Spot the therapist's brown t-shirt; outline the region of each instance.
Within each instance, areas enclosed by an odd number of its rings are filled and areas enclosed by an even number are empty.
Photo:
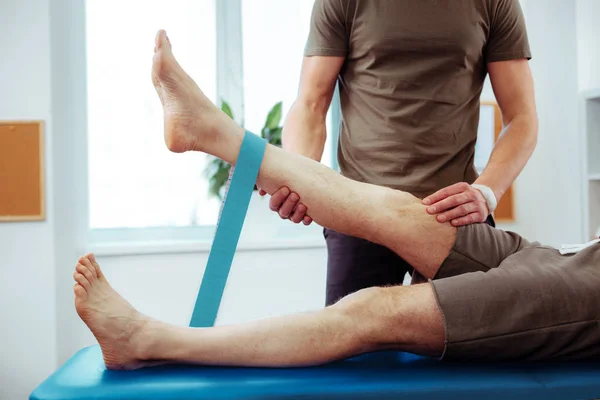
[[[343,56],[345,61],[339,76],[342,123],[338,152],[340,168],[344,175],[356,180],[403,190],[422,197],[448,185],[461,181],[472,183],[477,177],[473,162],[479,117],[480,97],[487,71],[487,63],[512,59],[531,58],[524,18],[518,0],[316,0],[313,10],[310,32],[304,56]]]

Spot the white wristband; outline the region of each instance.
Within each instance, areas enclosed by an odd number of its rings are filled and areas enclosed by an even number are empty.
[[[494,193],[492,189],[487,186],[478,184],[472,184],[471,186],[476,189],[480,191],[486,201],[489,211],[491,215],[497,207],[497,200]]]

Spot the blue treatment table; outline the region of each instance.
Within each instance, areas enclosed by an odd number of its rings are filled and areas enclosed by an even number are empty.
[[[340,362],[318,367],[291,369],[218,368],[214,367],[182,366],[153,367],[135,371],[109,371],[105,369],[99,347],[93,346],[82,350],[37,388],[31,396],[31,400],[127,400],[156,399],[171,400],[206,399],[398,399],[482,400],[507,399],[580,400],[600,398],[600,364],[497,364],[491,365],[442,362],[405,353],[390,352],[369,354]]]
[[[505,399],[582,400],[600,398],[600,363],[552,364],[497,364],[449,363],[403,353],[389,352],[370,354],[319,367],[290,369],[238,368],[223,368],[192,366],[167,366],[141,369],[136,371],[109,371],[105,369],[99,346],[82,349],[31,394],[31,400],[126,400],[151,399],[174,400],[209,399],[405,399],[481,400]],[[241,148],[236,167],[232,175],[206,268],[190,323],[191,327],[208,327],[214,324],[243,222],[265,147],[264,141],[251,133],[247,133]]]

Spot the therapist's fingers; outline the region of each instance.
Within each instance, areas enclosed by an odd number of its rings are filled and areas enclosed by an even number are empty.
[[[443,222],[452,221],[463,217],[470,216],[475,219],[470,223],[478,222],[482,222],[488,217],[483,215],[487,213],[487,207],[483,208],[474,202],[470,202],[461,205],[455,208],[440,214],[436,217],[439,222]]]
[[[279,210],[283,204],[290,194],[290,190],[286,187],[282,187],[274,193],[272,195],[269,201],[269,206],[271,210],[275,212],[279,212]]]
[[[481,208],[482,210],[487,209],[487,204],[485,199],[479,190],[469,186],[465,191],[448,197],[426,208],[429,214],[437,214],[471,202],[476,203],[478,208]]]
[[[289,188],[283,187],[272,194],[269,202],[269,206],[271,210],[278,213],[282,219],[289,219],[296,224],[301,222],[305,225],[309,225],[313,222],[311,217],[307,216],[307,208],[304,204],[299,203],[300,197],[297,193],[291,192]],[[261,194],[265,191],[260,190],[259,194]]]
[[[473,201],[466,193],[460,193],[446,198],[428,207],[427,208],[427,212],[431,214],[439,214],[446,211],[454,209],[464,204],[469,203]]]
[[[287,219],[289,218],[296,207],[300,199],[299,195],[293,192],[287,197],[287,198],[281,206],[279,210],[279,214],[282,219]]]
[[[291,215],[290,218],[291,221],[297,224],[303,221],[304,217],[306,216],[307,208],[304,204],[300,203],[299,203],[294,210]]]
[[[425,205],[432,205],[448,197],[456,194],[461,193],[468,189],[471,186],[465,182],[460,182],[455,184],[454,184],[439,190],[431,195],[423,199],[422,203]]]

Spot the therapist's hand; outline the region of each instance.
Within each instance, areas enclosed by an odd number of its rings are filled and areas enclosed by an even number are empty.
[[[444,188],[429,196],[423,199],[422,203],[427,206],[427,212],[432,215],[436,215],[439,222],[445,222],[450,221],[453,226],[460,226],[484,222],[490,213],[487,203],[481,192],[465,182],[461,182]]]
[[[297,224],[301,222],[305,225],[309,226],[312,222],[312,218],[307,215],[307,208],[304,204],[300,203],[300,196],[286,187],[282,187],[271,196],[269,204],[271,210],[277,212],[282,219],[288,219]],[[259,193],[262,197],[267,194],[264,190],[259,189]]]

